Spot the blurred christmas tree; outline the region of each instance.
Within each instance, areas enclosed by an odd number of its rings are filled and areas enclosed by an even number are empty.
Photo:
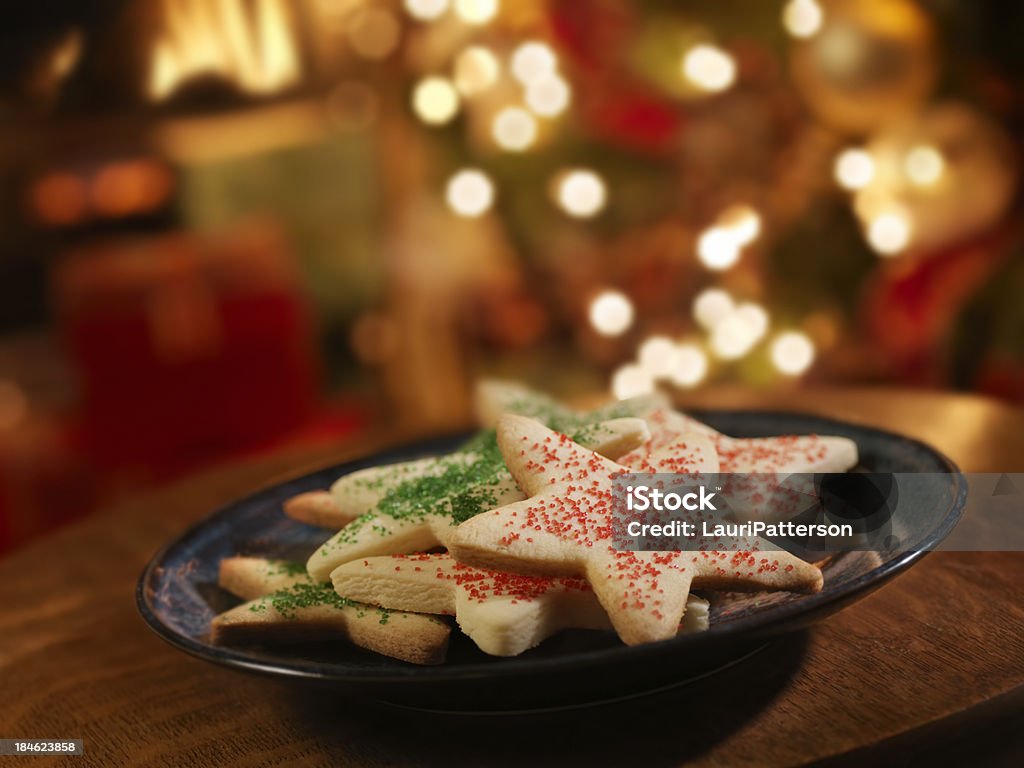
[[[472,366],[546,379],[554,362],[567,390],[576,379],[609,381],[620,397],[666,383],[689,388],[729,381],[772,386],[794,381],[887,381],[986,388],[1017,397],[1024,357],[1016,326],[1021,231],[1010,215],[1016,201],[1024,10],[1011,0],[965,3],[948,0],[414,0],[274,0],[248,7],[201,0],[127,4],[99,41],[132,29],[126,49],[68,38],[70,52],[84,61],[46,103],[132,106],[141,97],[160,117],[192,112],[215,124],[217,110],[292,99],[277,116],[252,117],[244,137],[266,150],[239,151],[237,167],[184,173],[184,224],[192,227],[262,208],[281,219],[303,260],[330,339],[348,332],[352,350],[404,412],[451,417],[451,394],[465,388]],[[354,368],[336,354],[334,368]],[[296,133],[274,150],[274,138]]]
[[[829,380],[898,380],[970,386],[992,365],[1024,367],[1021,335],[1007,331],[1017,313],[1021,269],[1009,266],[1021,235],[1008,218],[1016,188],[1015,148],[1005,127],[1017,120],[1019,49],[988,4],[878,0],[631,2],[405,0],[405,11],[414,21],[404,45],[411,111],[428,131],[436,160],[427,182],[456,215],[481,228],[520,257],[526,274],[489,284],[466,310],[470,330],[507,358],[512,349],[575,346],[583,359],[612,373],[613,390],[619,397],[641,392],[664,380],[686,388],[724,380],[764,383],[808,376]],[[978,48],[993,36],[1005,42],[991,51]],[[1022,11],[1002,2],[1014,19]]]

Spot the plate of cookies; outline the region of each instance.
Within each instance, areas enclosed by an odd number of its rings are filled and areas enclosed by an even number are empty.
[[[966,485],[953,463],[932,448],[907,437],[817,416],[789,413],[736,411],[678,412],[659,395],[641,396],[583,412],[514,382],[486,381],[477,386],[478,432],[422,442],[297,477],[238,500],[201,521],[155,555],[140,577],[136,600],[143,618],[161,637],[183,651],[228,667],[321,684],[387,704],[431,710],[481,713],[547,709],[620,699],[670,687],[711,673],[859,599],[917,561],[951,531],[963,509]],[[740,547],[644,551],[623,550],[612,541],[615,478],[636,473],[770,473],[810,475],[865,472],[918,473],[931,484],[926,493],[900,497],[899,505],[927,504],[928,528],[903,545],[809,555],[756,536],[745,537]]]

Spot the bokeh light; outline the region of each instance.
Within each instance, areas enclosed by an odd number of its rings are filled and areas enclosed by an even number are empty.
[[[589,320],[592,327],[600,334],[606,336],[619,336],[628,330],[633,323],[635,311],[632,301],[622,292],[614,290],[606,290],[595,297],[589,306]]]
[[[518,46],[511,56],[511,69],[513,74],[522,84],[527,85],[551,76],[557,70],[557,58],[550,46],[545,43],[537,41],[528,41]]]
[[[553,117],[563,112],[569,106],[571,99],[571,91],[567,83],[556,73],[552,73],[543,77],[530,81],[526,87],[525,98],[526,104],[534,113],[546,117]]]
[[[30,193],[31,206],[36,217],[44,223],[54,225],[69,225],[82,220],[88,212],[88,193],[86,185],[82,179],[73,174],[65,172],[52,172],[41,177],[32,185]]]
[[[736,76],[736,66],[732,57],[725,50],[709,44],[702,44],[694,47],[686,53],[683,59],[682,70],[687,79],[702,90],[709,92],[720,92],[726,90],[734,83]]]
[[[722,360],[734,360],[745,356],[762,338],[768,327],[768,317],[763,308],[751,303],[739,305],[737,309],[715,324],[711,332],[710,345],[714,354]]]
[[[752,302],[745,302],[736,307],[735,314],[744,322],[751,337],[755,343],[764,337],[769,327],[770,320],[767,311],[761,306]]]
[[[615,397],[619,399],[625,399],[651,393],[654,389],[654,380],[640,365],[628,364],[619,368],[614,374],[612,380],[612,390]]]
[[[814,346],[810,339],[805,334],[795,331],[789,331],[779,334],[773,341],[771,347],[771,356],[773,364],[779,372],[789,376],[797,376],[805,372],[813,362],[815,354]]]
[[[704,351],[697,344],[683,343],[676,346],[672,364],[672,368],[669,374],[670,381],[677,386],[688,388],[698,384],[707,376],[708,360]]]
[[[824,12],[816,0],[790,0],[783,8],[783,25],[788,33],[794,37],[804,39],[814,36],[822,27],[824,20]]]
[[[99,215],[114,217],[145,213],[154,210],[166,200],[173,185],[173,180],[170,172],[163,163],[148,158],[110,163],[99,170],[94,177],[91,190],[92,206]]]
[[[499,112],[495,118],[493,125],[493,135],[496,142],[501,148],[510,151],[522,151],[530,147],[536,139],[537,133],[537,126],[536,121],[530,113],[520,107],[507,107]]]
[[[834,176],[838,184],[846,190],[855,190],[860,189],[868,185],[875,176],[875,162],[869,153],[861,149],[846,149],[837,156],[834,169]]]
[[[882,255],[887,256],[898,254],[906,248],[910,241],[912,230],[909,219],[905,214],[898,212],[891,212],[878,215],[869,222],[867,233],[867,239],[872,248]]]
[[[456,89],[448,79],[437,76],[429,76],[420,81],[414,89],[412,103],[414,111],[425,123],[433,125],[441,125],[450,121],[457,113],[459,106],[459,98]]]
[[[718,226],[730,231],[740,247],[750,244],[761,234],[761,217],[751,206],[743,204],[737,204],[726,209],[718,218]]]
[[[668,377],[674,368],[676,346],[672,339],[666,336],[652,336],[644,341],[640,346],[638,352],[638,363],[649,375],[656,379]]]
[[[708,269],[719,271],[728,269],[738,261],[741,250],[741,245],[733,234],[723,227],[714,226],[708,229],[700,236],[697,246],[698,257]]]
[[[499,8],[498,0],[455,0],[454,7],[455,12],[459,18],[468,23],[477,25],[484,24],[492,20],[497,13]]]
[[[448,204],[452,210],[461,216],[472,218],[477,217],[489,210],[493,203],[495,195],[494,186],[486,174],[477,169],[464,169],[452,176],[447,185],[446,196]]]
[[[442,15],[447,9],[449,4],[448,0],[404,0],[404,7],[409,15],[421,21],[427,21],[436,19]]]
[[[943,175],[945,168],[945,161],[943,156],[934,146],[922,145],[913,148],[906,156],[904,163],[904,171],[908,179],[916,186],[925,187],[935,184]]]
[[[694,300],[693,309],[694,318],[703,327],[708,330],[712,329],[717,323],[733,312],[735,306],[732,298],[729,293],[724,290],[715,288],[710,288],[702,291]]]
[[[457,56],[454,66],[454,81],[457,88],[463,95],[469,96],[478,94],[488,89],[496,83],[500,74],[500,67],[497,57],[489,48],[477,45],[468,47]]]
[[[607,196],[606,185],[598,174],[590,170],[580,169],[563,173],[556,185],[556,196],[558,204],[565,212],[571,216],[579,218],[586,218],[594,216],[605,207]]]

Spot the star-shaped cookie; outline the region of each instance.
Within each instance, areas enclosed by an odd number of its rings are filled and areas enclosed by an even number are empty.
[[[493,428],[496,418],[503,413],[515,413],[536,419],[554,428],[575,436],[594,450],[614,457],[633,447],[628,429],[621,434],[622,443],[617,445],[614,434],[605,435],[603,443],[597,443],[597,435],[588,439],[583,430],[597,423],[628,417],[642,417],[667,403],[661,394],[645,395],[620,401],[589,412],[575,410],[540,392],[515,382],[500,380],[482,380],[476,386],[474,400],[478,423],[486,429],[459,450],[445,457],[433,457],[361,470],[339,478],[328,491],[314,491],[300,494],[285,502],[284,509],[288,516],[305,523],[338,530],[363,515],[376,512],[383,501],[387,505],[401,485],[417,481],[432,485],[431,479],[448,472],[455,463],[473,464],[479,452],[486,454],[495,447]]]
[[[706,436],[712,441],[719,459],[719,470],[723,473],[834,473],[845,472],[855,466],[858,460],[858,451],[856,442],[841,436],[787,435],[763,438],[734,438],[719,432],[694,418],[665,408],[656,408],[645,417],[651,429],[652,439],[639,449],[630,454],[631,466],[637,466],[645,453],[660,452],[665,443],[675,440],[680,433],[697,432]]]
[[[523,495],[506,467],[492,431],[463,451],[445,457],[426,459],[416,467],[419,475],[413,474],[402,464],[404,481],[395,484],[377,500],[373,509],[350,522],[312,554],[307,564],[309,574],[317,581],[327,581],[333,569],[350,560],[386,554],[404,554],[445,546],[458,524],[476,514],[522,499]],[[616,456],[642,443],[649,438],[646,422],[638,418],[620,418],[577,428],[576,437],[581,443],[601,453]]]
[[[516,656],[565,628],[612,629],[608,616],[584,579],[528,576],[490,571],[458,563],[448,554],[415,554],[378,557],[348,562],[334,570],[332,580],[337,591],[381,606],[425,613],[454,615],[461,629],[486,653],[499,656]],[[679,631],[692,632],[708,628],[708,604],[703,599],[690,595]]]
[[[554,429],[568,433],[574,428],[598,421],[629,416],[645,417],[654,410],[668,407],[668,399],[661,393],[655,392],[617,401],[588,412],[574,409],[546,394],[514,381],[497,379],[485,379],[478,382],[474,394],[474,407],[478,423],[484,427],[493,427],[501,416],[510,413],[532,418]]]
[[[211,623],[211,638],[214,643],[226,645],[258,644],[269,645],[339,639],[347,639],[355,645],[391,657],[417,664],[438,664],[444,661],[450,631],[448,626],[432,617],[363,604],[341,596],[329,585],[313,583],[301,563],[250,557],[231,557],[220,563],[219,585],[236,596],[248,601],[215,617]]]
[[[856,465],[859,456],[856,442],[844,437],[809,435],[786,435],[762,438],[733,438],[719,432],[691,417],[665,408],[658,408],[645,417],[651,430],[651,439],[638,448],[620,457],[618,462],[634,470],[657,471],[650,460],[651,456],[664,456],[668,448],[683,435],[696,432],[710,439],[718,456],[722,496],[728,498],[733,519],[795,520],[818,508],[814,479],[814,473],[844,472]]]
[[[672,637],[680,621],[691,586],[734,590],[753,589],[819,590],[823,581],[819,569],[759,539],[731,540],[720,550],[711,548],[697,551],[645,552],[616,551],[611,542],[615,528],[613,482],[618,475],[635,471],[583,448],[571,439],[528,418],[508,414],[498,419],[497,440],[510,471],[528,499],[476,516],[460,525],[448,548],[457,561],[478,567],[534,575],[586,578],[622,640],[630,645]],[[647,457],[652,469],[667,472],[716,472],[720,466],[710,437],[690,431],[662,452],[654,451]]]

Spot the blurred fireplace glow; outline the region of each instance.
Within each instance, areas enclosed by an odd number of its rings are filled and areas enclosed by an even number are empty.
[[[219,75],[250,94],[266,94],[281,90],[297,81],[302,71],[294,33],[294,22],[286,0],[257,0],[250,4],[204,0],[160,0],[162,27],[152,49],[147,95],[154,101],[162,101],[171,97],[185,83],[198,75]]]

